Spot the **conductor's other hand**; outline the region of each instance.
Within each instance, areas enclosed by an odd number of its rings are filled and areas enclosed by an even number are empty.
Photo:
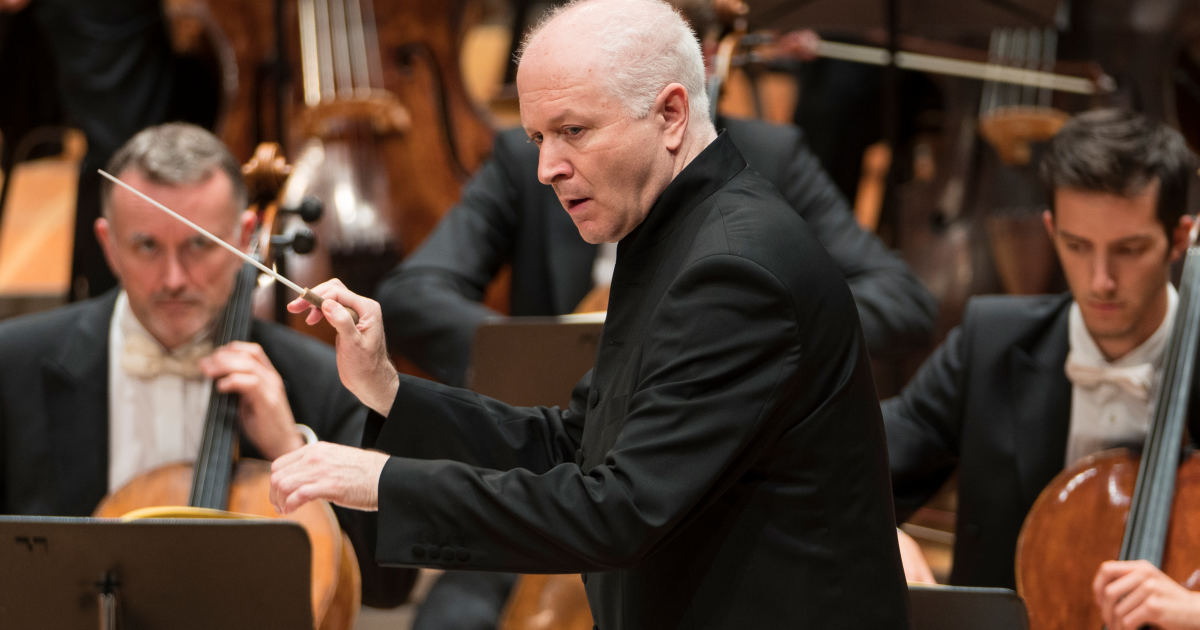
[[[312,500],[326,500],[341,506],[366,511],[378,510],[378,485],[380,476],[389,456],[383,453],[326,442],[318,442],[287,453],[273,462],[270,483],[270,498],[275,508],[282,514],[288,514]]]
[[[399,386],[399,377],[387,353],[380,306],[375,301],[351,292],[339,279],[331,279],[310,290],[325,300],[319,310],[300,297],[287,304],[287,309],[294,314],[309,311],[305,321],[311,326],[324,319],[328,320],[337,333],[335,344],[338,370],[342,383],[364,404],[381,415],[388,415]],[[356,324],[347,308],[354,309],[359,318]]]

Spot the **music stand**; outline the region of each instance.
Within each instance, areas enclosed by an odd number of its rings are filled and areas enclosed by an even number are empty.
[[[93,628],[105,630],[313,628],[310,594],[310,553],[308,537],[297,523],[278,520],[156,519],[127,522],[112,519],[0,516],[0,619],[5,627],[74,630]]]
[[[1022,599],[1012,589],[909,584],[912,630],[1028,630],[1028,616]]]
[[[510,317],[485,321],[476,331],[467,378],[468,388],[510,404],[523,406],[546,405],[567,406],[574,385],[594,364],[603,324],[603,316],[581,315],[569,315],[556,317]]]

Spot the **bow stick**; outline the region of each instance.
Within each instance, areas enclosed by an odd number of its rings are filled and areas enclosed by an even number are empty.
[[[190,227],[202,235],[231,252],[296,292],[314,307],[320,309],[325,299],[306,288],[302,287],[270,268],[264,265],[235,246],[227,242],[128,184],[102,169],[97,169],[100,175],[120,186]],[[349,313],[353,321],[357,324],[359,318],[356,311],[342,305]]]

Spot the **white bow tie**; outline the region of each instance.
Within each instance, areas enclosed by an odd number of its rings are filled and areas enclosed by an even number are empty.
[[[1105,383],[1114,385],[1143,402],[1148,401],[1154,373],[1153,365],[1146,363],[1124,367],[1106,366],[1100,367],[1082,364],[1068,357],[1065,367],[1066,376],[1073,385],[1091,389]]]
[[[189,344],[172,353],[168,353],[158,342],[143,334],[130,334],[126,336],[121,357],[121,366],[130,375],[142,378],[151,378],[163,374],[172,374],[191,379],[202,379],[203,375],[197,363],[199,359],[212,353],[212,343],[207,341]]]

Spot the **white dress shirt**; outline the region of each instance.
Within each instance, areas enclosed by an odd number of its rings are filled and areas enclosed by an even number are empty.
[[[1065,463],[1068,467],[1084,456],[1113,447],[1142,444],[1147,433],[1161,379],[1164,351],[1177,310],[1178,296],[1174,287],[1168,284],[1168,307],[1163,322],[1145,342],[1115,361],[1107,361],[1085,326],[1078,303],[1071,304],[1069,315],[1069,354],[1065,368],[1072,383],[1071,413]],[[1124,385],[1097,379],[1072,378],[1072,363],[1080,367],[1079,372],[1102,375],[1109,370],[1121,376],[1143,373],[1146,383],[1144,396],[1134,392],[1127,377]],[[1142,376],[1135,376],[1132,380],[1142,380]],[[1100,380],[1093,384],[1087,380]]]
[[[613,243],[605,242],[598,245],[592,268],[592,280],[593,286],[607,286],[611,284],[613,274],[615,268],[617,249],[617,243]]]
[[[193,461],[199,451],[212,383],[211,379],[185,377],[173,374],[161,373],[151,377],[133,376],[122,365],[122,352],[126,342],[131,336],[141,335],[153,340],[131,310],[126,293],[122,292],[117,299],[110,329],[109,376],[109,464],[108,488],[110,492],[123,486],[139,474],[164,464],[179,461]],[[187,354],[187,349],[177,349],[172,355]],[[206,339],[200,338],[192,343],[204,343]]]

